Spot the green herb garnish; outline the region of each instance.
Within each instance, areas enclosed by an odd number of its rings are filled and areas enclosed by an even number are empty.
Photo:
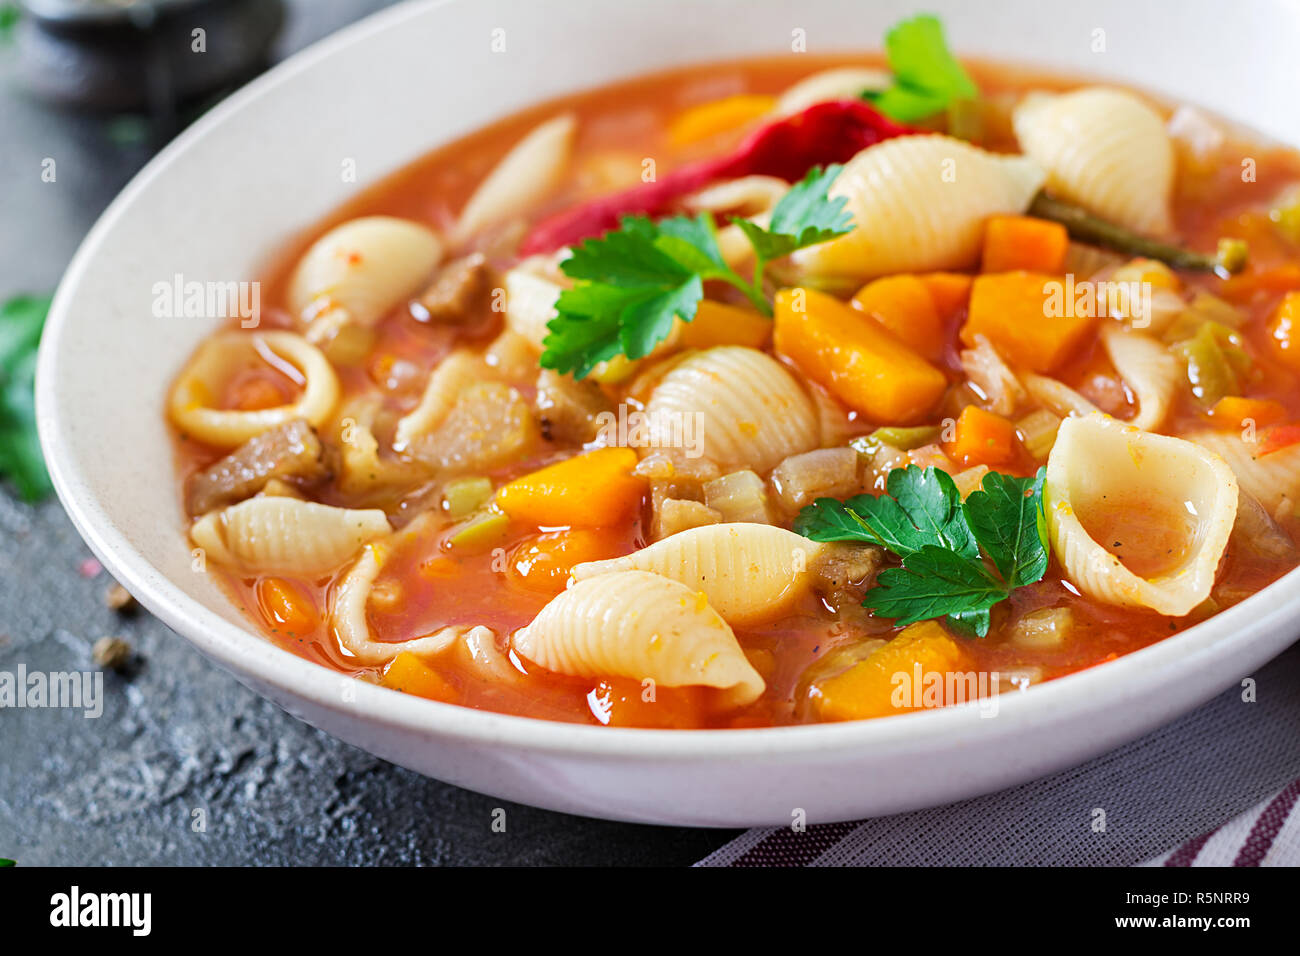
[[[841,167],[832,164],[824,169],[814,168],[777,203],[766,228],[735,216],[731,219],[744,233],[756,252],[752,278],[744,279],[726,264],[717,243],[715,223],[709,215],[671,217],[655,222],[643,216],[624,217],[619,229],[580,243],[560,268],[577,283],[559,296],[540,365],[583,378],[598,364],[620,355],[632,360],[643,357],[670,334],[675,318],[691,321],[703,296],[703,281],[722,280],[739,290],[763,315],[772,316],[772,308],[763,291],[763,275],[768,263],[800,249],[844,235],[853,228],[845,197],[829,198],[828,191]]]
[[[1042,496],[1044,470],[1034,478],[1019,478],[991,471],[964,502],[950,476],[940,469],[911,466],[890,471],[886,496],[861,495],[842,501],[823,497],[801,511],[794,524],[794,531],[815,541],[859,541],[879,545],[902,559],[902,567],[883,570],[864,598],[863,605],[903,626],[932,618],[944,618],[956,631],[985,637],[990,625],[990,609],[1020,587],[1040,581],[1048,566],[1048,547]]]
[[[18,296],[0,305],[0,477],[8,477],[25,500],[34,501],[44,497],[51,489],[40,448],[35,425],[34,384],[37,347],[50,302],[49,297]]]
[[[878,110],[898,122],[911,123],[942,113],[957,101],[977,99],[979,89],[947,47],[940,19],[932,15],[924,14],[899,22],[886,33],[885,42],[888,63],[893,76],[893,84],[884,91],[863,93]]]

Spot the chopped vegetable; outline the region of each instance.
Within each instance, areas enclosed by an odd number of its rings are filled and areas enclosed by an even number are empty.
[[[972,276],[962,273],[940,272],[921,273],[917,277],[929,290],[940,318],[947,319],[968,303],[972,281]]]
[[[1029,413],[1015,423],[1022,437],[1022,444],[1032,457],[1039,461],[1045,461],[1054,445],[1062,419],[1047,409],[1038,409]]]
[[[706,506],[719,514],[723,522],[741,522],[772,523],[772,516],[766,484],[756,473],[750,470],[739,470],[705,482],[702,487]]]
[[[511,551],[509,566],[514,577],[527,589],[555,595],[564,589],[573,567],[581,563],[609,558],[617,553],[619,543],[616,535],[587,528],[572,528],[567,530],[542,533],[524,540]]]
[[[460,698],[458,691],[436,670],[408,650],[398,654],[387,666],[383,675],[383,682],[386,687],[434,700],[452,703],[458,702]]]
[[[510,527],[510,517],[494,505],[490,505],[465,522],[460,528],[447,539],[447,546],[458,552],[467,554],[480,553],[487,551],[503,542]],[[444,568],[438,568],[440,573]]]
[[[639,505],[646,490],[646,480],[633,474],[638,461],[636,452],[629,448],[601,448],[566,459],[511,481],[498,490],[495,501],[497,506],[512,518],[540,527],[574,526],[579,527],[598,527],[615,523]]]
[[[864,94],[882,113],[900,122],[911,123],[943,112],[956,102],[978,98],[978,88],[947,47],[941,23],[934,15],[922,14],[900,22],[888,31],[885,38],[885,47],[888,63],[894,78],[893,85],[881,92]]]
[[[699,303],[694,318],[681,329],[680,343],[683,347],[703,349],[721,345],[739,345],[754,348],[762,348],[771,340],[772,324],[768,318],[753,310],[705,299]]]
[[[1277,198],[1276,204],[1270,209],[1269,217],[1282,235],[1294,244],[1300,245],[1300,186],[1292,186]]]
[[[1245,428],[1249,424],[1258,429],[1283,421],[1287,416],[1287,411],[1281,403],[1270,399],[1258,399],[1229,395],[1218,400],[1209,412],[1217,426],[1225,429],[1238,430]]]
[[[937,361],[941,356],[945,340],[943,323],[929,288],[919,277],[901,274],[877,279],[862,287],[851,300],[853,305],[871,316],[897,338],[931,361]]]
[[[772,111],[776,104],[774,96],[743,94],[704,103],[686,110],[675,119],[668,129],[668,139],[676,147],[686,146],[746,126]]]
[[[1092,333],[1096,322],[1095,316],[1077,314],[1066,302],[1058,315],[1050,314],[1049,284],[1061,282],[1058,278],[1040,273],[1018,271],[977,276],[973,281],[967,321],[960,331],[960,338],[967,346],[976,347],[979,334],[985,336],[1001,355],[1018,365],[1040,373],[1050,373],[1069,358],[1077,354]]]
[[[913,686],[911,694],[903,694],[900,705],[894,704],[899,687],[897,675],[902,674],[914,681],[918,667],[924,680],[927,675],[941,675],[940,679],[930,678],[934,688],[933,706],[942,706],[960,702],[944,697],[950,684],[946,675],[970,671],[971,663],[966,652],[936,622],[928,621],[907,627],[896,637],[841,673],[814,683],[809,690],[810,701],[821,720],[853,720],[884,716],[916,709],[922,697],[922,688]]]
[[[935,442],[939,439],[942,429],[938,426],[923,426],[905,427],[888,426],[878,428],[868,435],[853,439],[850,444],[858,453],[869,456],[874,455],[884,444],[903,451],[910,451]]]
[[[811,172],[776,204],[767,229],[747,220],[734,219],[754,247],[756,259],[752,281],[741,278],[727,265],[718,247],[713,220],[705,213],[696,218],[674,217],[655,223],[643,217],[625,219],[620,229],[577,246],[560,268],[578,283],[560,294],[556,304],[557,316],[549,322],[541,365],[583,378],[599,363],[622,355],[629,359],[642,358],[669,335],[677,318],[690,323],[703,296],[704,280],[723,280],[743,292],[758,311],[769,316],[772,310],[763,293],[763,273],[767,263],[801,248],[841,236],[853,227],[842,196],[832,200],[827,193],[840,168],[834,166]]]
[[[786,289],[777,293],[774,338],[776,350],[794,361],[807,375],[824,386],[852,408],[878,422],[904,425],[932,411],[948,386],[943,373],[872,320],[830,296],[811,289]]]
[[[962,501],[953,479],[935,467],[922,470],[913,466],[889,473],[886,496],[860,495],[842,502],[826,497],[801,511],[793,530],[815,541],[861,541],[882,546],[903,560],[903,567],[883,570],[862,603],[882,616],[895,618],[899,626],[942,616],[957,631],[985,637],[990,625],[989,610],[1019,587],[1039,581],[1047,570],[1048,551],[1042,495],[1043,471],[1031,480],[990,472],[979,489]],[[997,573],[986,565],[981,549]]]
[[[37,348],[50,302],[50,297],[18,296],[0,305],[0,478],[9,478],[24,500],[36,501],[48,494],[52,488],[43,460],[35,423],[34,383]]]
[[[1287,292],[1270,318],[1268,325],[1269,336],[1279,357],[1293,368],[1300,370],[1300,291]]]
[[[313,599],[292,582],[279,577],[266,577],[257,582],[255,591],[259,609],[270,627],[279,634],[298,637],[309,635],[314,631],[319,621],[319,612]]]
[[[580,205],[540,223],[521,245],[522,256],[551,252],[614,229],[628,216],[653,216],[670,208],[671,202],[716,180],[751,175],[768,175],[794,183],[819,166],[846,162],[866,147],[893,137],[920,132],[889,120],[863,101],[848,100],[818,103],[794,115],[777,119],[758,128],[730,155],[685,165],[653,181]]]
[[[1058,223],[1027,216],[993,216],[985,222],[981,269],[985,273],[1023,270],[1051,274],[1062,274],[1070,238],[1065,227]]]
[[[450,518],[459,519],[467,516],[486,504],[493,496],[493,487],[491,479],[479,476],[455,479],[447,484],[443,491],[443,509]]]
[[[968,467],[981,464],[994,466],[1008,463],[1014,459],[1018,442],[1015,425],[1005,418],[974,405],[969,405],[964,408],[955,425],[955,433],[952,441],[944,444],[945,452],[955,461]]]
[[[1196,252],[1136,234],[1122,226],[1097,218],[1080,207],[1039,192],[1030,207],[1029,215],[1059,223],[1066,227],[1071,239],[1126,254],[1156,259],[1173,267],[1191,271],[1212,272],[1225,276],[1239,272],[1246,264],[1246,251],[1244,243],[1221,244],[1215,256]]]
[[[1074,625],[1073,611],[1067,607],[1053,608],[1043,608],[1030,612],[1022,617],[1012,625],[1009,632],[1010,640],[1018,646],[1038,650],[1061,648],[1065,644]]]
[[[1289,424],[1271,427],[1266,431],[1260,444],[1259,456],[1262,457],[1291,446],[1300,443],[1300,424]]]
[[[1211,408],[1224,396],[1240,394],[1243,381],[1250,375],[1253,365],[1239,333],[1216,322],[1203,322],[1193,337],[1174,346],[1173,350],[1184,362],[1193,394],[1204,407]]]

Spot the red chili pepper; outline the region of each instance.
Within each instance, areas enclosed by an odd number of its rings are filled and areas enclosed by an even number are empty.
[[[584,203],[540,222],[526,238],[521,247],[522,255],[549,252],[617,227],[622,217],[635,214],[656,215],[678,197],[700,189],[716,180],[751,175],[771,175],[793,183],[815,166],[845,162],[863,149],[883,140],[921,131],[892,122],[862,100],[842,100],[816,104],[799,113],[766,124],[751,133],[731,155],[699,161],[679,167],[662,178]]]

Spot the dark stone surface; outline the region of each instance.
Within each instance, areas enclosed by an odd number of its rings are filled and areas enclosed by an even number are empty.
[[[586,820],[514,805],[423,778],[351,748],[291,718],[203,659],[180,638],[145,613],[120,618],[102,603],[109,576],[85,577],[79,567],[90,555],[55,500],[31,508],[0,490],[0,670],[93,671],[90,646],[101,635],[126,635],[140,655],[132,676],[106,675],[103,714],[95,720],[65,709],[0,710],[0,855],[27,864],[688,864],[720,846],[732,832],[646,827]],[[149,126],[134,118],[109,118],[54,111],[19,94],[13,81],[14,50],[0,46],[0,296],[52,290],[85,231],[152,151]],[[276,56],[284,55],[383,5],[382,0],[293,0]],[[58,163],[55,183],[41,182],[41,162],[49,156]],[[506,808],[506,833],[492,832],[492,813]]]

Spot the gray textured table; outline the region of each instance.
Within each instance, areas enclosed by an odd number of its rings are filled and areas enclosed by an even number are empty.
[[[103,634],[126,635],[142,657],[136,672],[125,678],[110,674],[105,683],[105,713],[95,720],[67,710],[0,710],[0,855],[27,864],[687,864],[711,852],[733,832],[656,828],[592,821],[508,804],[403,771],[301,724],[203,659],[166,627],[142,612],[124,620],[103,605],[108,576],[86,577],[82,564],[90,555],[55,500],[30,508],[0,490],[0,670],[66,671],[91,669],[90,645]],[[0,46],[0,296],[51,290],[92,221],[151,154],[130,122],[54,112],[23,97],[13,86],[12,51]],[[276,50],[282,56],[385,4],[382,0],[289,0],[289,19]],[[507,808],[507,832],[492,833],[491,813],[499,805]],[[41,162],[48,156],[58,161],[56,183],[41,182]]]

